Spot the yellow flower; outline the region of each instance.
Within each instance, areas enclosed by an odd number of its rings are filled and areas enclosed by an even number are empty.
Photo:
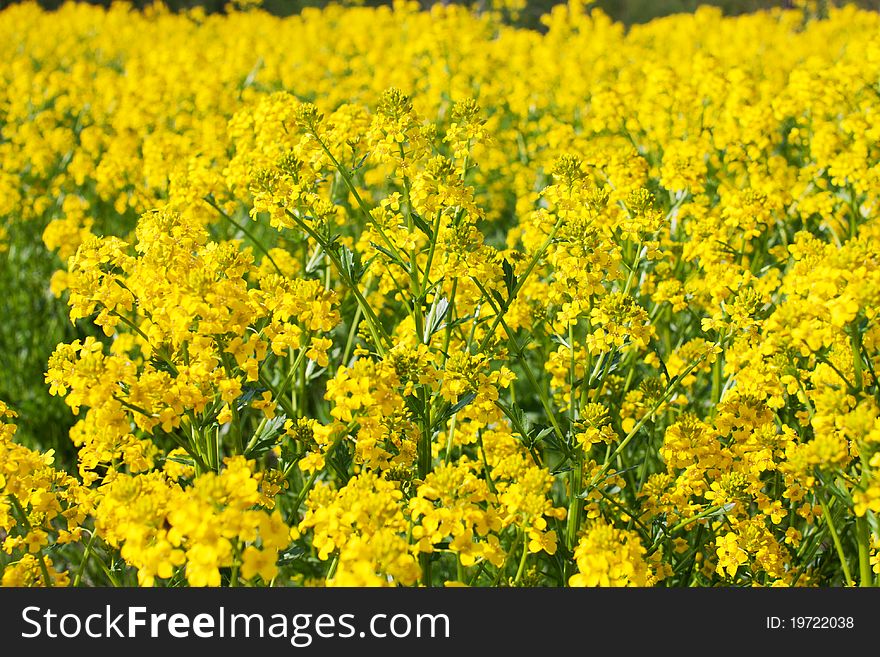
[[[249,546],[242,552],[242,559],[241,572],[243,577],[247,580],[252,580],[258,575],[262,578],[264,582],[270,582],[276,575],[278,571],[275,563],[276,559],[275,553],[263,551],[258,549],[253,546]]]

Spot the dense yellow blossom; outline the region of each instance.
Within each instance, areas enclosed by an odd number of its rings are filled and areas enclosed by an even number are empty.
[[[70,337],[46,352],[45,385],[76,417],[69,436],[75,463],[14,442],[13,411],[0,402],[0,568],[3,584],[436,586],[441,584],[590,586],[874,584],[878,566],[880,495],[880,127],[880,15],[846,6],[815,19],[809,9],[775,10],[728,19],[710,7],[626,29],[577,1],[555,6],[536,31],[510,24],[525,3],[505,0],[482,12],[440,2],[427,12],[411,1],[376,8],[331,6],[280,19],[241,3],[217,15],[68,4],[51,13],[25,2],[0,11],[0,250],[5,257],[51,259],[58,272],[45,282],[46,302],[71,320]]]

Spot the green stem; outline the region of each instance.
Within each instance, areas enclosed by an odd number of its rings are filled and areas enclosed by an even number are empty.
[[[30,534],[33,530],[26,513],[24,509],[15,495],[9,492],[8,496],[13,506],[19,515],[26,534]],[[48,570],[43,553],[42,548],[37,551],[37,556],[40,568],[44,581],[44,585],[48,587],[52,586],[52,582]]]
[[[844,574],[847,586],[853,586],[853,581],[847,560],[837,531],[834,524],[830,510],[826,501],[822,495],[819,499],[825,521],[830,533]]]
[[[382,238],[386,246],[389,250],[400,263],[404,262],[394,243],[390,240],[382,228],[374,221],[369,209],[366,205],[359,193],[349,173],[338,161],[325,144],[316,133],[312,132],[313,136],[339,173],[348,188],[354,197],[357,203],[359,208],[364,215],[365,221],[373,226]]]
[[[448,465],[451,461],[452,456],[453,442],[456,423],[457,417],[457,413],[451,417],[449,426],[447,429],[447,439],[446,446],[445,463]]]
[[[337,552],[334,556],[329,565],[327,573],[325,577],[325,581],[330,581],[334,577],[338,567],[339,561],[339,555]]]
[[[366,318],[378,352],[383,358],[385,353],[384,347],[386,343],[390,345],[390,339],[381,324],[378,318],[361,293],[357,283],[348,276],[341,262],[321,237],[299,217],[287,209],[288,216],[292,218],[296,224],[319,244],[330,259],[336,269],[338,274],[353,293]]]
[[[315,469],[311,474],[296,498],[290,512],[290,517],[294,517],[314,484],[318,476],[324,469]],[[346,427],[346,431],[342,432],[331,444],[325,453],[325,464],[331,455],[349,429]]]
[[[612,355],[614,350],[608,353],[608,358],[605,360],[600,377],[594,384],[593,395],[593,401],[598,402],[602,393],[606,381],[610,372],[613,361]]]
[[[488,488],[492,494],[496,494],[497,491],[490,473],[490,469],[485,452],[482,437],[482,431],[478,431],[478,445],[481,457],[484,467],[484,471]]]
[[[148,336],[133,322],[128,318],[115,310],[111,310],[110,314],[118,318],[144,339],[152,351],[168,366],[172,373],[176,376],[178,375],[178,371],[175,365],[169,359],[164,357],[161,352],[157,348],[153,346]]]
[[[717,406],[720,401],[721,396],[723,367],[723,354],[717,354],[712,369],[712,383],[711,398],[713,406]]]
[[[486,561],[484,557],[479,563],[476,572],[470,579],[467,583],[468,587],[473,587],[476,583],[484,571],[486,566]]]
[[[574,325],[569,324],[568,333],[568,338],[570,351],[569,374],[569,383],[570,387],[569,396],[569,411],[570,429],[573,433],[578,411],[576,405],[576,390],[575,381],[576,367],[574,343]]]
[[[98,553],[94,551],[93,555],[97,560],[100,566],[104,573],[110,581],[113,587],[120,587],[120,583],[117,579],[113,574],[110,567]]]
[[[513,584],[516,585],[519,583],[524,572],[529,552],[527,538],[524,530],[522,530],[522,552],[517,572]]]
[[[283,272],[264,245],[255,236],[247,227],[237,222],[224,211],[209,195],[202,199],[218,212],[221,216],[247,236],[255,246],[271,263],[279,275],[284,276]]]
[[[415,327],[417,335],[417,340],[422,341],[424,336],[423,327],[424,322],[422,308],[423,300],[422,295],[424,287],[420,284],[416,249],[409,252],[410,278],[410,287],[413,300]],[[405,194],[405,202],[407,210],[407,227],[409,232],[413,233],[413,220],[412,215],[413,211],[410,194],[410,184],[408,176],[404,174],[403,178]],[[402,162],[405,157],[403,143],[398,144]],[[423,279],[427,282],[429,272],[425,271]],[[431,243],[432,252],[437,239],[433,239]]]
[[[432,430],[430,418],[430,405],[428,402],[424,385],[419,388],[419,396],[422,406],[423,412],[421,434],[418,446],[419,475],[422,480],[431,472],[433,463],[432,444]]]
[[[420,553],[419,558],[420,565],[422,572],[422,585],[429,588],[432,586],[432,572],[431,553]]]
[[[868,525],[867,510],[864,515],[856,517],[856,536],[858,547],[860,581],[859,583],[860,587],[869,587],[873,586],[873,575],[870,560],[870,530]],[[870,477],[868,469],[864,463],[861,478],[861,484],[864,489],[867,489],[870,483]]]
[[[423,292],[428,289],[430,271],[434,257],[437,243],[439,240],[439,232],[441,224],[442,212],[438,209],[433,229],[433,237],[431,241],[423,278],[421,285],[421,291]]]
[[[556,419],[556,415],[544,388],[538,382],[527,362],[522,348],[517,344],[513,332],[504,320],[500,311],[480,281],[472,276],[471,280],[475,283],[488,302],[496,312],[496,321],[493,327],[500,323],[506,334],[512,351],[518,356],[518,361],[530,384],[537,395],[558,438],[561,442],[565,443],[565,435]],[[490,333],[495,330],[491,328]]]
[[[693,517],[681,521],[668,530],[664,530],[665,537],[668,537],[692,523],[712,515],[723,508],[723,505],[716,505],[708,508]],[[648,552],[649,555],[655,550],[659,543],[657,541]]]
[[[621,504],[600,488],[596,488],[597,492],[601,495],[604,500],[613,506],[622,513],[628,515],[632,524],[635,524],[642,532],[646,538],[650,538],[651,532],[647,526],[637,518],[633,510],[627,508]]]
[[[359,304],[357,305],[353,319],[348,334],[341,362],[342,365],[347,366],[354,342],[360,320],[363,312]]]
[[[861,391],[863,384],[863,364],[860,351],[861,335],[854,321],[851,326],[850,335],[850,341],[852,353],[855,383],[854,387],[856,391]]]
[[[239,573],[240,563],[240,546],[236,544],[231,575],[230,580],[229,586],[233,588],[238,586]]]
[[[232,427],[234,431],[235,447],[239,455],[244,454],[244,447],[241,418],[236,401],[233,398],[230,408],[232,416]],[[229,354],[221,353],[221,360],[227,378],[232,379],[233,378],[232,368],[229,363]]]
[[[581,497],[583,478],[583,456],[579,453],[575,465],[569,473],[569,495],[570,493],[568,513],[566,520],[566,544],[570,550],[574,550],[581,521],[581,513],[583,505]]]
[[[479,351],[483,351],[491,339],[498,325],[503,322],[503,319],[512,302],[517,296],[524,285],[527,279],[553,241],[562,224],[562,220],[558,220],[554,225],[550,233],[545,241],[533,256],[526,269],[518,279],[503,309],[496,311],[496,316],[493,322],[480,345]]]
[[[97,536],[97,532],[93,530],[91,534],[90,539],[86,547],[80,564],[71,586],[75,588],[78,586],[84,573],[88,561],[91,555],[92,549]]]
[[[860,587],[873,587],[873,575],[870,563],[870,538],[867,518],[863,516],[856,519],[856,529],[858,544],[858,548],[860,579]]]
[[[457,292],[457,277],[452,280],[452,286],[448,300],[449,304],[447,312],[447,316],[446,327],[444,333],[444,341],[443,345],[441,366],[444,367],[448,356],[452,333],[452,325],[454,320],[455,310],[455,300]]]
[[[632,284],[636,272],[641,259],[642,245],[641,241],[638,241],[636,248],[636,254],[633,259],[633,261],[629,268],[629,273],[623,291],[624,294],[628,294]]]
[[[594,475],[589,484],[590,489],[608,472],[614,459],[621,453],[642,427],[654,414],[672,395],[678,383],[697,367],[704,357],[702,356],[671,380],[666,391],[651,409],[636,424],[614,451],[608,455],[602,468]]]

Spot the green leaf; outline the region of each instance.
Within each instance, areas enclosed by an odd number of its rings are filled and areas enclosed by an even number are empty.
[[[476,396],[476,392],[469,392],[461,397],[458,401],[445,409],[436,419],[434,425],[435,428],[439,428],[454,415],[472,402]]]
[[[389,259],[389,262],[393,263],[403,268],[407,274],[410,270],[410,269],[408,264],[402,261],[394,254],[386,248],[371,241],[370,245]]]
[[[267,390],[266,386],[250,384],[245,384],[242,389],[242,393],[234,402],[238,411],[241,411],[248,406],[253,399]]]
[[[251,458],[257,458],[261,456],[279,443],[278,438],[282,428],[287,418],[284,414],[280,414],[267,421],[261,428],[260,432],[251,439],[252,446],[245,450],[244,457]]]
[[[339,255],[342,268],[347,277],[354,283],[358,283],[361,279],[365,271],[361,259],[360,254],[352,251],[346,245],[340,245],[340,251]]]
[[[410,211],[410,215],[416,227],[420,229],[430,240],[434,239],[433,229],[422,217],[415,212]]]
[[[530,437],[528,435],[531,428],[531,422],[526,416],[524,411],[515,403],[508,405],[498,400],[496,403],[510,420],[515,431],[521,434],[524,441]]]
[[[362,168],[370,153],[367,151],[355,165],[351,171],[352,174],[361,168]]]
[[[169,456],[165,458],[165,461],[169,461],[183,465],[191,467],[195,467],[196,463],[192,458],[180,456],[174,455],[176,456]]]
[[[322,264],[324,260],[324,250],[319,246],[310,257],[305,267],[305,273],[309,275],[315,273]]]
[[[513,267],[506,258],[502,261],[502,266],[504,277],[504,281],[507,292],[508,302],[512,300],[513,296],[518,280],[516,275],[515,275]]]
[[[298,545],[293,545],[279,555],[278,561],[282,564],[298,560],[308,552]]]
[[[429,311],[425,324],[423,342],[427,344],[431,336],[444,326],[444,320],[449,310],[449,301],[444,297],[436,297],[436,295]]]

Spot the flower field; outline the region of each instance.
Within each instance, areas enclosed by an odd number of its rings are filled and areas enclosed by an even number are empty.
[[[874,586],[880,573],[880,61],[880,14],[845,6],[820,17],[811,6],[727,18],[707,8],[627,28],[573,0],[543,17],[544,30],[519,29],[505,20],[510,10],[476,12],[460,6],[329,7],[282,19],[246,7],[220,14],[66,4],[53,13],[27,2],[0,11],[0,286],[4,311],[2,380],[31,410],[0,401],[0,574],[8,586]],[[70,419],[54,443],[33,428],[52,407]]]

